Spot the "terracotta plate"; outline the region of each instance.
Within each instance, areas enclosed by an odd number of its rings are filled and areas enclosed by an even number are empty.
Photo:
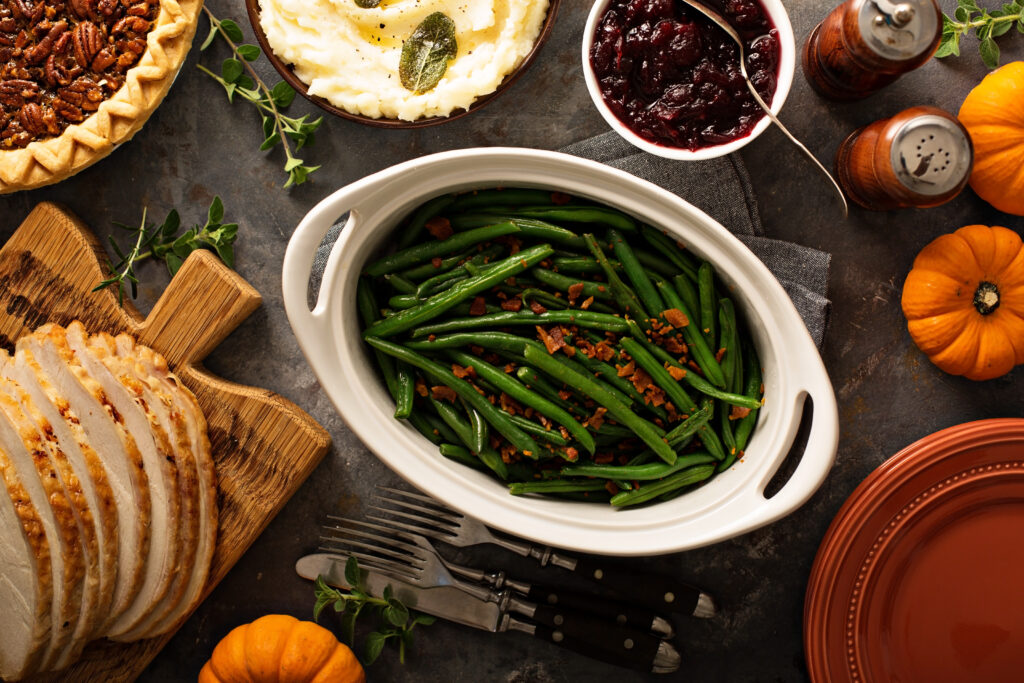
[[[804,626],[805,649],[811,680],[822,683],[857,682],[999,683],[1024,680],[1024,661],[1024,419],[996,419],[968,423],[932,434],[904,449],[880,466],[855,490],[833,521],[817,554],[806,596]]]

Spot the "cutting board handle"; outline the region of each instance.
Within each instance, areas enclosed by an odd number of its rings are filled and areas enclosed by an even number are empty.
[[[217,256],[206,250],[195,250],[186,260],[139,329],[139,338],[142,343],[159,349],[172,366],[201,362],[214,348],[261,304],[261,295],[240,276],[221,262]]]

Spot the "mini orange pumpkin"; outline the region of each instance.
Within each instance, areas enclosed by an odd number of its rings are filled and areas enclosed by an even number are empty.
[[[338,641],[330,631],[312,622],[302,621],[286,615],[268,615],[234,629],[216,646],[211,657],[199,674],[199,683],[366,683],[364,670],[350,649]]]
[[[970,185],[979,196],[1001,211],[1017,215],[1024,215],[1024,62],[1018,61],[1006,65],[989,74],[968,95],[961,107],[958,117],[969,132],[973,143],[975,156]]]
[[[918,254],[903,289],[902,306],[913,341],[941,370],[975,380],[993,379],[1008,372],[1017,364],[1024,363],[1024,246],[1020,236],[1007,228],[970,225],[934,240]]]

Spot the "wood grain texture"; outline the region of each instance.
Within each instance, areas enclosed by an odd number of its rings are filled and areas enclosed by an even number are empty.
[[[49,321],[64,325],[80,319],[90,332],[128,333],[163,354],[174,371],[196,396],[208,421],[211,445],[217,467],[219,518],[218,539],[204,598],[226,574],[318,464],[329,446],[330,438],[326,431],[294,404],[269,391],[235,384],[209,374],[201,364],[207,354],[261,304],[259,293],[209,252],[201,250],[190,255],[146,320],[126,301],[122,309],[113,290],[91,291],[106,275],[104,252],[88,228],[66,209],[51,203],[39,204],[0,251],[0,343],[10,351],[18,337]],[[32,681],[91,681],[118,682],[134,680],[174,633],[128,645],[102,640],[91,643],[78,663],[65,671],[34,677]]]

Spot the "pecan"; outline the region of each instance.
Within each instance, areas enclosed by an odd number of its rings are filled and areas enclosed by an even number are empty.
[[[28,103],[19,111],[19,121],[21,125],[26,131],[34,136],[44,133],[47,129],[46,124],[43,118],[43,109],[34,103]]]
[[[68,29],[68,24],[63,21],[59,21],[50,28],[47,34],[33,47],[25,52],[26,61],[30,64],[37,64],[44,61],[50,54],[53,48],[55,41]]]
[[[55,55],[50,55],[47,59],[44,72],[47,83],[51,88],[60,85],[67,85],[71,82],[72,77],[64,66],[58,62]]]
[[[18,79],[11,79],[0,83],[0,104],[13,108],[21,107],[26,101],[34,98],[38,95],[39,87],[35,82]]]
[[[75,15],[80,18],[85,18],[90,17],[90,3],[86,0],[69,0],[69,6]]]
[[[0,19],[0,31],[8,32],[13,33],[17,28],[17,23],[13,17],[9,17]]]
[[[144,34],[149,30],[150,26],[149,21],[144,18],[136,16],[126,16],[118,21],[111,30],[111,35],[121,35],[129,33]]]
[[[138,60],[138,55],[130,51],[124,51],[117,59],[117,63],[119,67],[124,68],[130,67],[133,64]]]
[[[130,7],[127,12],[128,16],[146,17],[150,12],[150,7],[148,3],[143,2],[141,3],[135,4]]]
[[[62,100],[79,108],[85,100],[85,95],[72,85],[72,87],[59,89],[57,92],[58,97]]]
[[[97,73],[103,72],[105,70],[115,63],[117,59],[108,48],[103,48],[96,56],[93,60],[90,68]]]
[[[84,120],[84,115],[81,109],[60,99],[54,99],[52,106],[56,113],[69,122],[77,123]]]
[[[120,6],[118,0],[95,0],[95,2],[90,0],[90,11],[95,5],[95,11],[108,19],[114,16]]]
[[[75,57],[78,64],[84,66],[91,64],[93,60],[103,47],[104,42],[102,32],[91,22],[82,22],[76,28],[73,35]]]

